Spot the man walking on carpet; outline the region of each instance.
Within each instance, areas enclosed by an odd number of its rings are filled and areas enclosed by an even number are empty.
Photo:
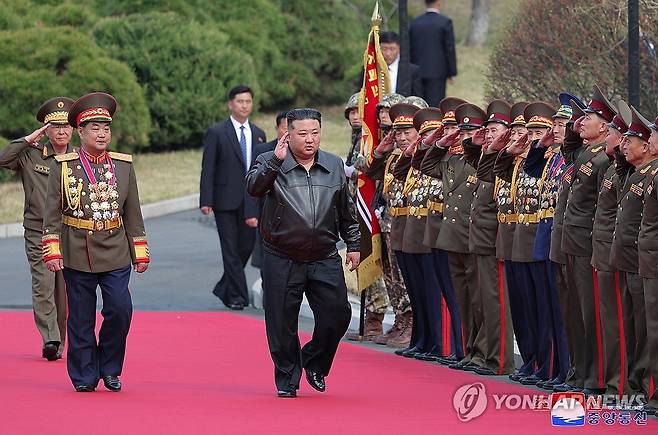
[[[347,330],[351,317],[351,311],[340,257],[335,244],[342,238],[347,246],[346,263],[354,271],[360,263],[360,235],[353,202],[349,193],[342,160],[337,156],[320,150],[321,113],[314,109],[294,109],[287,113],[288,131],[278,142],[274,151],[261,154],[247,175],[247,191],[253,196],[265,198],[260,227],[264,251],[263,271],[264,305],[268,343],[275,368],[275,380],[278,397],[296,397],[303,366],[310,386],[322,393],[325,389],[325,378],[329,373],[339,342]],[[312,339],[301,350],[297,332],[299,312],[304,293],[313,312],[315,323]]]

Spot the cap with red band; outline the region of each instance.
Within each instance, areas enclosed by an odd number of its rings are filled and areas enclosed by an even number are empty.
[[[455,114],[458,124],[459,129],[466,130],[472,130],[481,128],[487,119],[487,115],[485,111],[476,105],[470,103],[466,103],[461,105],[455,110]]]
[[[528,104],[524,111],[524,117],[526,120],[526,128],[551,128],[553,125],[553,116],[556,112],[556,109],[544,102],[535,102]]]
[[[455,115],[455,111],[457,107],[467,102],[459,98],[453,97],[445,97],[439,104],[439,108],[443,113],[443,117],[442,121],[444,125],[457,125],[457,120]]]
[[[584,110],[585,113],[594,113],[604,118],[607,122],[611,122],[615,114],[615,112],[610,103],[607,99],[603,94],[597,85],[594,85],[594,89],[593,91],[592,98]]]
[[[414,126],[419,133],[422,134],[428,131],[436,129],[442,126],[442,119],[443,115],[440,109],[431,107],[419,110],[415,115],[413,120]]]
[[[511,105],[507,102],[503,100],[498,99],[492,101],[487,108],[487,119],[485,123],[486,124],[493,122],[497,122],[506,126],[509,126],[512,121],[510,113],[511,109]]]
[[[414,115],[418,112],[419,108],[413,105],[405,103],[397,103],[392,106],[389,111],[389,115],[393,122],[393,129],[410,128],[414,128]]]
[[[78,99],[70,108],[68,116],[68,121],[73,127],[77,127],[84,123],[92,121],[107,122],[111,122],[117,107],[117,103],[114,97],[110,94],[99,92],[95,92],[86,95]]]

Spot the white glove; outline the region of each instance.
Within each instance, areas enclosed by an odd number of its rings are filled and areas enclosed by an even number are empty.
[[[353,173],[355,172],[355,170],[354,166],[348,166],[344,164],[344,168],[345,174],[347,178],[351,178]]]

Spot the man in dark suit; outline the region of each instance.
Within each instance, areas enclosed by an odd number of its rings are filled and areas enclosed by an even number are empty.
[[[200,207],[203,214],[214,213],[221,246],[224,273],[212,292],[228,307],[235,310],[241,310],[249,303],[249,299],[244,268],[252,252],[257,222],[257,218],[245,219],[245,176],[254,159],[255,146],[266,141],[265,132],[248,121],[253,107],[253,92],[248,86],[239,85],[230,90],[228,97],[228,107],[231,114],[229,118],[209,128],[205,135],[200,185]]]
[[[287,117],[286,119],[287,110],[277,114],[276,119],[276,130],[277,138],[269,142],[256,144],[253,151],[253,162],[261,154],[274,150],[279,140],[287,130]],[[245,218],[249,220],[254,218],[259,220],[263,205],[263,198],[256,198],[246,193],[245,204]],[[256,232],[256,243],[255,243],[251,262],[253,267],[261,268],[261,278],[262,276],[262,261],[263,257],[262,242],[259,232]]]
[[[391,86],[391,93],[398,93],[407,96],[422,96],[423,91],[419,66],[413,63],[409,64],[409,75],[408,82],[403,84],[399,80],[400,43],[397,33],[390,31],[380,33],[380,46],[382,54],[388,66],[390,84]],[[405,92],[401,91],[406,88],[410,89]]]
[[[440,0],[426,0],[426,12],[412,21],[409,28],[410,50],[410,61],[419,66],[423,89],[422,97],[427,101],[430,106],[438,107],[440,101],[445,97],[446,81],[452,81],[453,77],[457,75],[457,67],[454,36],[452,20],[439,12]]]

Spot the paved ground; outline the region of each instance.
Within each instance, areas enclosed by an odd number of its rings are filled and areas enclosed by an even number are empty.
[[[221,273],[221,257],[218,237],[212,217],[203,216],[196,210],[145,220],[152,259],[152,266],[144,275],[133,273],[131,280],[131,288],[135,310],[161,310],[190,311],[223,309],[221,303],[211,292]],[[0,239],[0,308],[20,308],[31,309],[30,277],[22,238]],[[246,271],[249,288],[259,277],[259,270],[248,265]]]

